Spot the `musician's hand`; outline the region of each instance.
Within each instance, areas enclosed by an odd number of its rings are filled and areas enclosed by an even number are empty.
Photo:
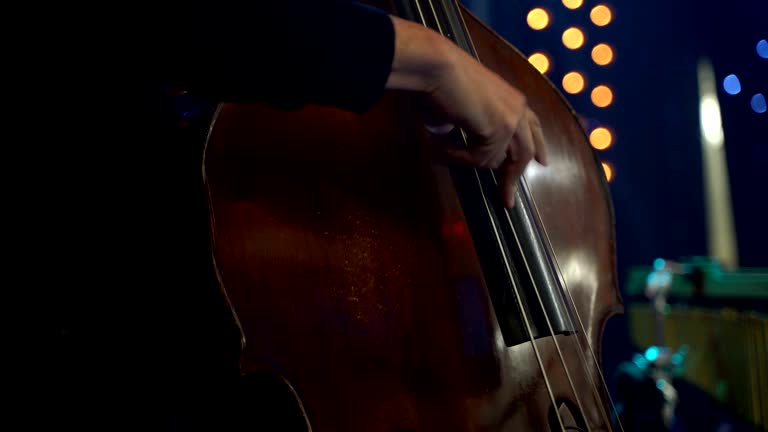
[[[419,25],[395,17],[396,46],[392,72],[387,83],[389,88],[422,91],[427,97],[438,118],[430,127],[433,132],[446,133],[455,125],[464,129],[470,136],[470,148],[445,148],[446,153],[456,160],[480,167],[498,169],[500,186],[505,202],[510,208],[513,204],[517,183],[529,161],[535,158],[540,164],[546,164],[546,152],[540,123],[535,113],[529,109],[524,95],[497,75],[483,66],[468,54],[440,35]]]

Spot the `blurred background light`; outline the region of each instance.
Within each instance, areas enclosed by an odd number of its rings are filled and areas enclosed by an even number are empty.
[[[535,30],[540,30],[544,29],[549,25],[550,21],[549,13],[545,10],[541,8],[534,8],[528,13],[527,18],[527,22],[530,27]]]
[[[762,40],[761,40],[757,43],[756,50],[759,56],[763,58],[768,58],[768,42],[764,39]]]
[[[711,94],[706,94],[701,98],[700,107],[700,125],[706,142],[713,146],[718,147],[723,145],[723,135],[721,115],[719,103],[716,97]]]
[[[529,56],[528,60],[540,73],[544,74],[549,71],[550,65],[550,61],[548,57],[544,54],[540,52],[536,52]]]
[[[593,147],[598,150],[603,150],[608,148],[612,145],[613,137],[611,132],[607,128],[603,127],[598,127],[591,132],[589,136],[590,142]]]
[[[610,64],[613,60],[613,49],[608,45],[604,43],[601,43],[592,48],[591,56],[594,62],[599,65],[604,66]]]
[[[763,94],[757,93],[752,97],[751,102],[751,106],[754,111],[758,113],[765,113],[767,109],[766,100]]]
[[[584,89],[585,83],[584,77],[578,72],[573,71],[568,73],[564,76],[562,81],[562,85],[565,91],[571,94],[576,94],[580,92]]]
[[[612,165],[610,163],[606,162],[602,162],[602,166],[606,177],[606,180],[609,182],[613,181],[614,177],[614,169]]]
[[[583,0],[562,0],[563,5],[570,9],[576,9],[582,6],[583,2]]]
[[[724,132],[722,126],[722,119],[720,105],[717,95],[715,78],[713,68],[709,60],[702,59],[698,67],[699,103],[699,116],[700,130],[704,143],[713,148],[721,148],[724,144]]]
[[[574,27],[570,27],[564,31],[562,37],[562,41],[565,46],[570,49],[577,49],[583,46],[585,39],[583,32],[578,28]]]
[[[591,99],[594,105],[601,108],[604,108],[610,105],[613,101],[613,92],[608,86],[604,85],[599,85],[592,90],[591,95]]]
[[[609,24],[612,20],[612,13],[610,9],[606,6],[601,4],[596,6],[591,10],[590,14],[590,18],[594,24],[601,27]]]
[[[739,80],[737,76],[732,74],[725,77],[723,81],[723,87],[725,91],[729,94],[733,95],[738,94],[741,90],[741,85]]]

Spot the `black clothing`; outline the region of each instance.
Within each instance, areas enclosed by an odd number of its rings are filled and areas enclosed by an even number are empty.
[[[6,148],[6,164],[14,171],[20,226],[17,270],[46,306],[38,314],[54,321],[47,329],[46,367],[38,372],[52,390],[40,390],[34,398],[47,419],[60,426],[117,430],[132,424],[138,430],[191,430],[222,414],[211,407],[226,396],[230,378],[236,375],[238,337],[214,282],[208,244],[207,215],[202,193],[201,158],[206,123],[218,101],[264,100],[289,110],[311,102],[364,112],[383,94],[394,52],[394,30],[387,14],[345,1],[281,0],[277,2],[214,2],[173,5],[161,2],[147,9],[138,4],[95,6],[64,4],[48,8],[24,27],[29,43],[19,47],[8,92],[19,98],[11,128],[22,135]]]

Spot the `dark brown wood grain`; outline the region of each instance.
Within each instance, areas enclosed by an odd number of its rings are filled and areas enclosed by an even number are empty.
[[[204,174],[208,186],[214,257],[224,291],[241,326],[244,345],[241,361],[243,374],[267,368],[291,384],[302,404],[313,431],[550,431],[548,416],[552,404],[530,343],[508,349],[502,341],[477,257],[447,168],[426,156],[426,134],[411,95],[389,93],[370,113],[354,114],[331,108],[312,106],[289,112],[258,104],[223,104],[216,116],[206,148]],[[610,315],[621,310],[614,267],[614,238],[612,214],[602,174],[581,128],[558,92],[513,48],[465,11],[468,28],[482,62],[525,92],[543,125],[551,163],[546,169],[532,165],[526,176],[565,281],[586,331],[583,335],[557,337],[577,392],[573,393],[551,337],[537,342],[555,396],[573,401],[578,396],[591,431],[610,430],[603,410],[608,408],[603,393],[592,386],[600,383],[598,359],[603,326]]]

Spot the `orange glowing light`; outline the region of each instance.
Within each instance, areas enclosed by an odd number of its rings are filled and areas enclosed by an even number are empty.
[[[611,132],[607,128],[603,127],[598,127],[591,132],[589,136],[590,142],[593,147],[598,150],[603,150],[608,148],[612,145],[613,137]]]
[[[614,170],[612,166],[608,163],[606,162],[602,162],[602,166],[606,177],[606,180],[609,182],[613,181],[614,177]]]
[[[562,37],[562,41],[565,46],[570,49],[577,49],[583,46],[585,39],[584,33],[579,29],[575,27],[570,27],[563,32]]]
[[[538,52],[529,56],[528,60],[540,73],[544,74],[549,70],[550,66],[550,61],[548,57],[542,53]]]
[[[612,13],[610,9],[605,5],[600,4],[591,9],[590,18],[594,24],[601,27],[609,24],[612,20]]]
[[[564,76],[562,81],[562,85],[565,91],[571,94],[576,94],[580,92],[584,89],[585,85],[585,81],[583,76],[578,72],[569,72]]]
[[[600,43],[593,48],[591,52],[591,56],[594,62],[599,65],[604,66],[610,64],[613,60],[614,55],[613,50],[610,46],[604,43]]]
[[[583,0],[562,0],[563,5],[567,7],[569,9],[576,9],[583,5]]]
[[[608,107],[613,101],[613,93],[609,87],[605,85],[599,85],[592,90],[591,95],[591,99],[594,105],[598,107],[603,108]]]
[[[549,15],[547,11],[541,8],[533,8],[527,15],[527,22],[530,27],[535,30],[541,30],[545,28],[549,25],[550,19]]]

